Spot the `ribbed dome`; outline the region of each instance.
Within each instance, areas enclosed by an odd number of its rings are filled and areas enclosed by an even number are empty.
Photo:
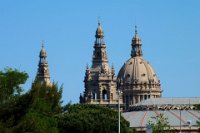
[[[142,45],[141,40],[137,32],[137,27],[135,27],[135,36],[133,37],[131,47],[132,45],[131,58],[127,60],[118,73],[117,82],[118,89],[123,91],[123,102],[126,103],[126,108],[129,109],[129,107],[142,101],[151,98],[157,98],[161,97],[162,93],[160,82],[157,77],[155,72],[150,64],[143,58]]]
[[[154,83],[155,84],[159,84],[160,81],[158,79],[156,75],[156,74],[151,66],[148,62],[143,59],[143,57],[132,57],[123,65],[118,74],[118,82],[128,83],[131,84],[136,84],[134,83],[141,84],[150,84]]]

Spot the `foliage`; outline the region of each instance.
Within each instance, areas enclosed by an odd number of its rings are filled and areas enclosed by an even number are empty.
[[[8,100],[10,101],[2,104],[1,103],[0,110],[0,131],[4,133],[18,133],[29,132],[46,133],[44,132],[53,133],[57,133],[58,131],[57,125],[58,121],[54,116],[61,112],[61,103],[60,101],[62,93],[62,86],[59,90],[57,84],[54,84],[51,86],[42,85],[38,83],[34,83],[36,84],[33,84],[31,90],[27,93],[19,96],[13,100]]]
[[[96,105],[80,104],[71,105],[71,103],[61,106],[62,86],[59,88],[57,84],[47,85],[39,83],[33,83],[31,89],[27,93],[21,94],[22,90],[20,85],[24,83],[28,77],[28,74],[24,72],[21,72],[15,69],[8,68],[3,71],[0,71],[0,133],[23,133],[28,132],[43,133],[59,133],[57,132],[66,133],[116,133],[118,129],[118,113],[115,111],[109,108]],[[121,133],[133,133],[137,132],[133,129],[129,129],[129,123],[121,116]]]
[[[77,104],[69,106],[68,107],[67,111],[62,115],[59,115],[58,117],[60,121],[59,120],[59,124],[60,132],[63,133],[110,133],[116,133],[118,129],[118,113],[115,111],[109,108],[96,105],[86,104]],[[121,119],[121,123],[120,121],[121,127],[121,133],[128,133],[129,131],[129,124],[122,116]]]
[[[161,113],[155,117],[153,117],[151,118],[155,120],[155,123],[154,123],[151,121],[148,122],[148,125],[152,125],[151,126],[153,130],[153,133],[168,133],[170,129],[170,124],[169,126],[168,118],[163,116],[165,115]]]
[[[0,71],[0,104],[12,99],[13,98],[16,96],[20,95],[23,90],[22,89],[20,85],[25,83],[28,77],[28,74],[25,72],[20,72],[19,70],[10,68],[6,68],[2,71]]]
[[[58,121],[57,120],[54,116],[61,112],[61,108],[60,101],[62,93],[62,86],[59,90],[57,84],[54,84],[50,86],[44,85],[38,84],[40,83],[36,83],[34,84],[33,84],[32,88],[28,94],[30,95],[30,106],[27,112],[21,119],[19,123],[15,126],[14,125],[15,132],[19,132],[17,131],[24,132],[33,132],[42,133],[46,132],[51,133],[56,133],[58,132],[57,125]]]
[[[29,93],[32,97],[32,109],[41,113],[41,112],[43,113],[56,114],[61,112],[61,103],[62,91],[63,87],[61,86],[58,90],[58,85],[54,83],[53,84],[49,86],[49,85],[42,84],[42,85],[39,83],[34,83],[32,86],[32,88]]]
[[[200,117],[199,120],[196,121],[197,125],[198,125],[199,129],[198,129],[200,133]],[[200,104],[195,104],[197,105],[193,105],[195,106],[197,110],[200,110]]]
[[[134,128],[130,128],[129,131],[129,133],[138,133],[136,129]]]
[[[194,105],[198,111],[199,109],[200,111],[200,104],[196,104]]]

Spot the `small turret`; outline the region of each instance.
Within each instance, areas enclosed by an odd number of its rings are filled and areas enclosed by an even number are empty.
[[[111,74],[115,75],[115,71],[114,66],[112,63]]]

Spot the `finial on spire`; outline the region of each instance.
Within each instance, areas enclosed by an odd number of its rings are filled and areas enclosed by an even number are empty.
[[[114,76],[115,75],[115,71],[113,63],[112,64],[111,72]]]
[[[98,26],[100,26],[100,17],[98,15]]]
[[[44,48],[44,40],[42,40],[42,48]]]
[[[44,40],[42,40],[42,49],[41,49],[39,57],[46,57],[47,55],[46,51],[44,47]]]
[[[135,34],[137,34],[138,33],[137,29],[137,25],[135,25]]]

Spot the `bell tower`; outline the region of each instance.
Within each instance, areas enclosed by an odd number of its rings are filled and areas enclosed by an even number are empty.
[[[39,55],[39,60],[37,73],[36,77],[35,82],[40,82],[41,84],[52,85],[51,81],[50,80],[49,67],[48,69],[47,55],[46,51],[44,47],[44,43],[42,41],[42,48]]]
[[[95,38],[95,42],[93,48],[94,48],[91,67],[90,68],[87,64],[84,81],[85,87],[85,89],[84,94],[80,96],[80,102],[83,103],[87,103],[105,105],[116,105],[117,102],[116,89],[117,88],[116,79],[114,67],[110,68],[108,63],[108,59],[106,49],[106,45],[104,41],[104,33],[101,26],[100,21],[98,21],[98,26],[96,32]]]

